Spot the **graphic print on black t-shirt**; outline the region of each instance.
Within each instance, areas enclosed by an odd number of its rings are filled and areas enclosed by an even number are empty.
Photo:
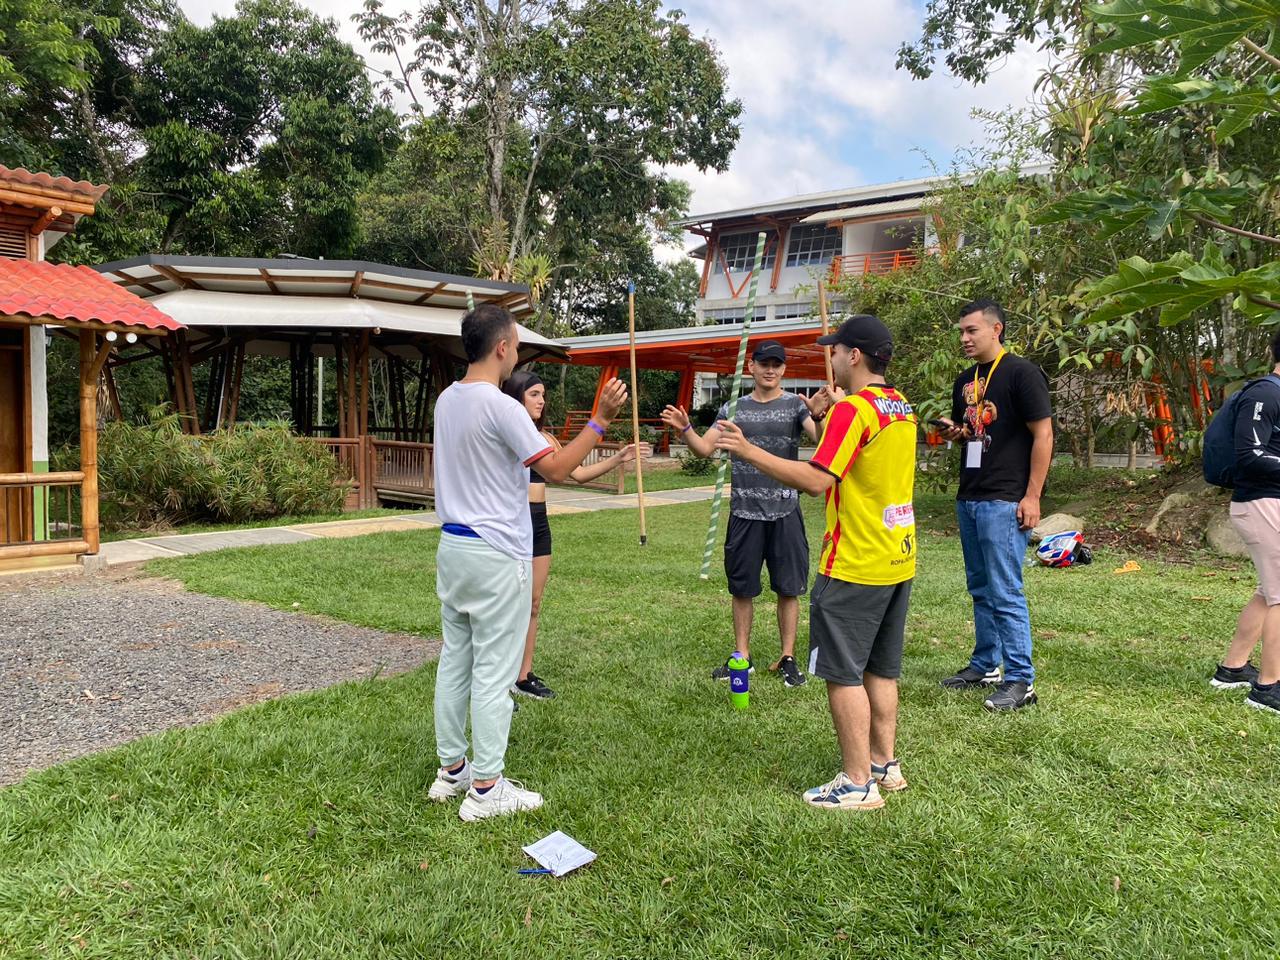
[[[1005,354],[987,383],[992,364],[972,366],[958,377],[953,387],[952,421],[967,424],[972,433],[978,434],[976,398],[982,398],[982,430],[990,439],[990,444],[983,454],[980,467],[966,469],[963,455],[957,498],[961,500],[997,500],[1017,502],[1025,495],[1030,476],[1030,461],[1033,438],[1026,423],[1052,417],[1047,377],[1037,365],[1015,355]],[[975,371],[977,376],[975,397]]]

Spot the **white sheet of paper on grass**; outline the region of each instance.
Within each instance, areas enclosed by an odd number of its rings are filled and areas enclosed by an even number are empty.
[[[551,870],[553,876],[560,877],[569,872],[593,862],[597,855],[559,830],[534,843],[526,846],[522,849],[544,868]]]

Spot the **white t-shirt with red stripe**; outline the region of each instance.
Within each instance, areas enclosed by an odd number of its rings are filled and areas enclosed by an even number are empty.
[[[488,382],[456,382],[443,391],[437,401],[434,416],[433,468],[436,512],[442,523],[466,525],[495,549],[515,559],[526,560],[532,558],[532,528],[528,503],[529,466],[553,451],[553,447],[537,429],[524,406]]]

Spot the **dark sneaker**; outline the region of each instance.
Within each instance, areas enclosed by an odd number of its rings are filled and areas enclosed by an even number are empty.
[[[730,676],[730,672],[727,658],[726,662],[714,668],[711,674],[712,679],[719,680],[728,680]],[[754,673],[754,668],[751,664],[751,662],[748,658],[748,670],[749,674]]]
[[[1033,685],[1022,681],[1007,681],[1000,684],[996,691],[984,701],[984,705],[986,709],[994,711],[1011,711],[1035,704],[1038,700]]]
[[[1246,705],[1250,707],[1280,714],[1280,682],[1264,685],[1253,684],[1246,700]]]
[[[986,672],[967,666],[954,675],[945,678],[940,682],[942,687],[951,690],[965,690],[985,686],[993,686],[999,684],[1002,679],[998,667]]]
[[[1260,672],[1249,661],[1246,664],[1240,667],[1232,668],[1219,664],[1210,682],[1211,686],[1220,689],[1231,689],[1251,687],[1256,683]]]
[[[512,688],[513,692],[540,699],[550,699],[555,697],[555,693],[547,686],[543,680],[530,671],[525,678],[517,681]]]
[[[786,687],[793,688],[804,685],[807,681],[806,675],[799,670],[794,657],[788,656],[780,659],[778,666],[778,671],[781,676]]]

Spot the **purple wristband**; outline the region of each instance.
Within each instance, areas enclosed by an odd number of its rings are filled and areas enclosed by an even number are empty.
[[[588,421],[587,426],[591,429],[602,439],[605,435],[605,429],[595,422],[594,419]]]

